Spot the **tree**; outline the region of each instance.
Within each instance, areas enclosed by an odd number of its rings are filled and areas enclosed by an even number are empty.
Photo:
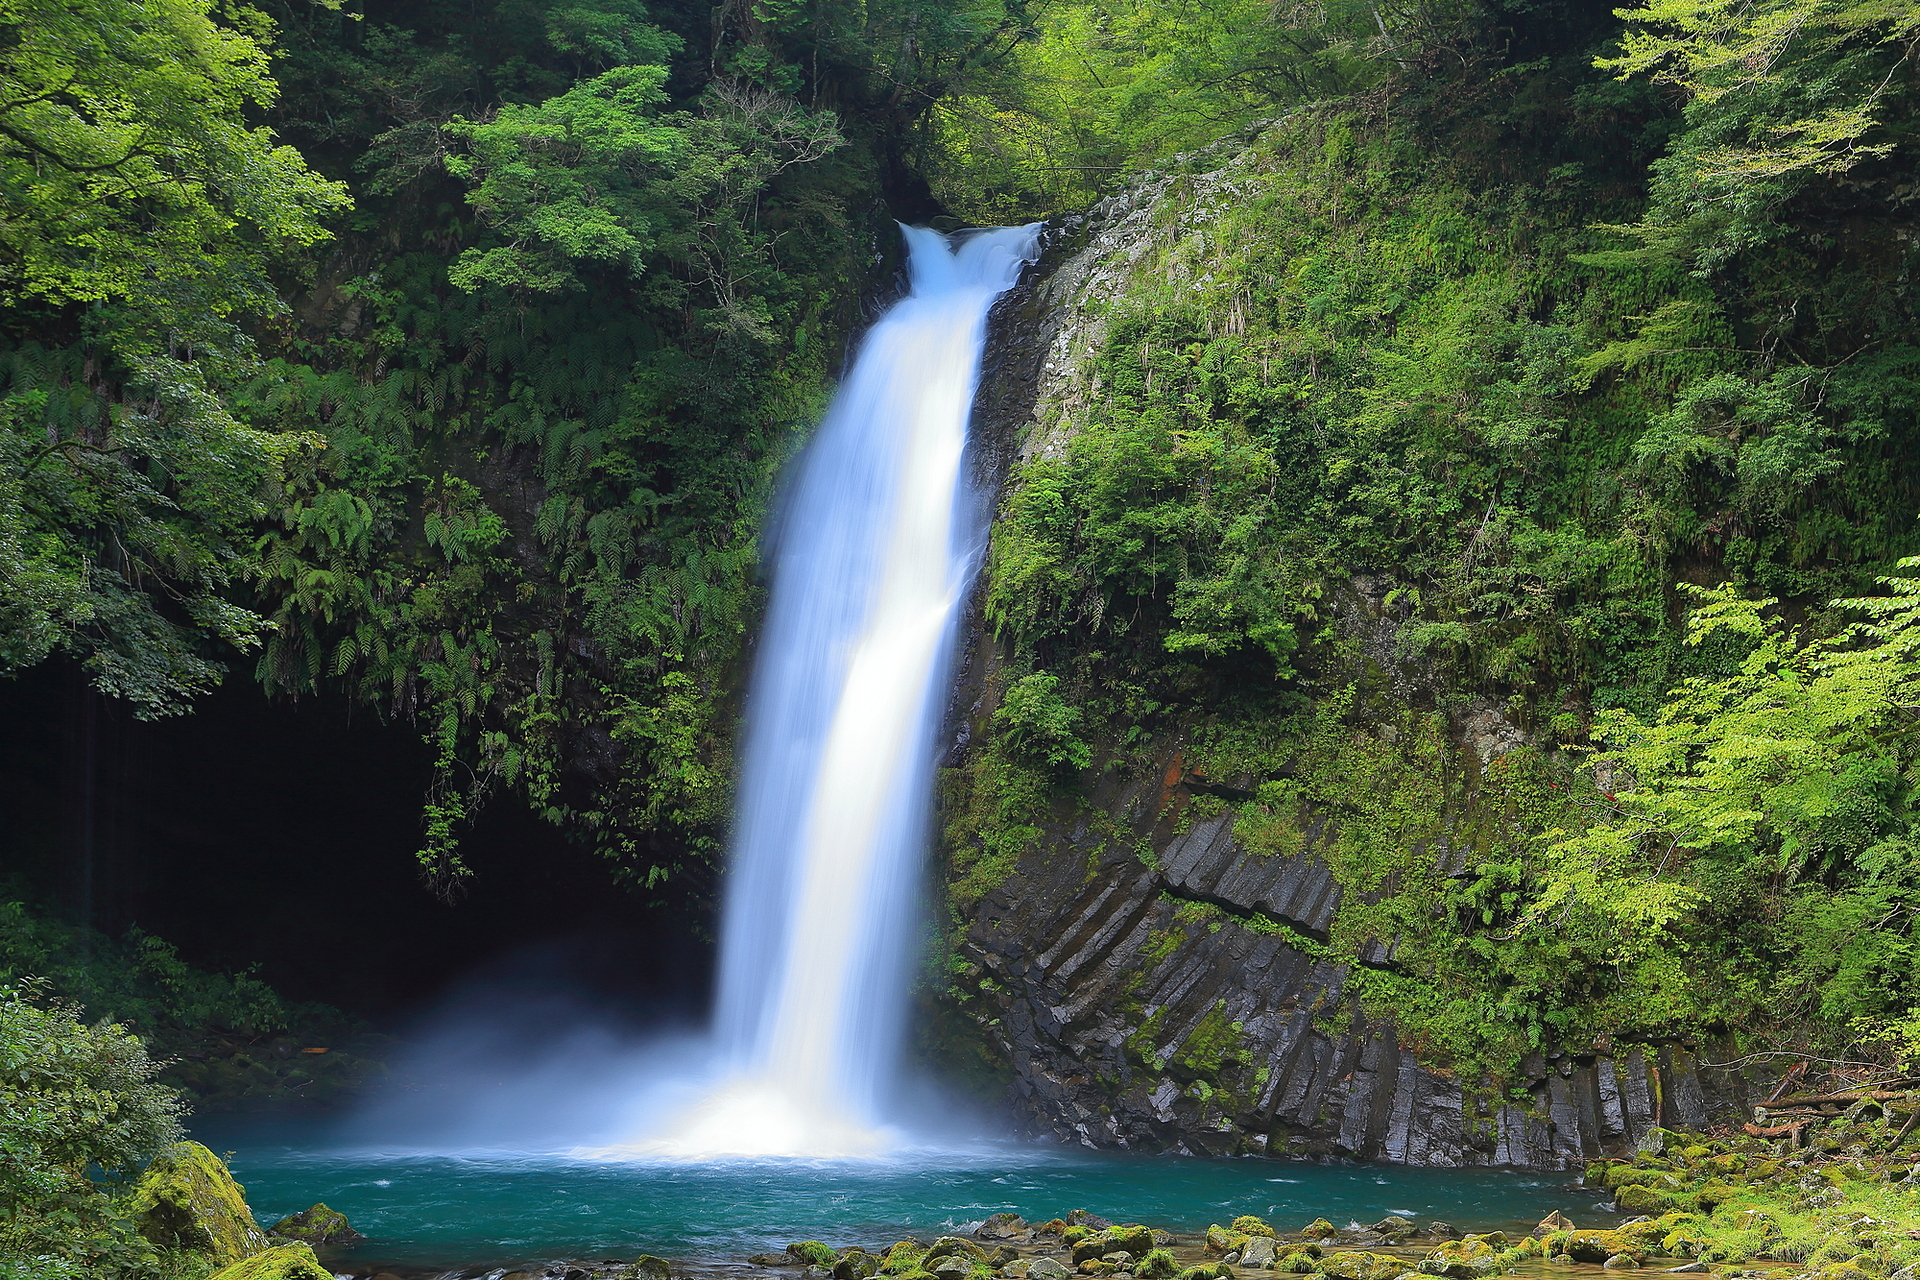
[[[346,189],[311,172],[297,153],[246,122],[246,112],[272,101],[264,18],[246,7],[227,10],[232,26],[213,22],[209,0],[4,1],[0,15],[0,293],[18,330],[79,337],[63,350],[27,341],[8,354],[0,379],[0,672],[16,670],[61,650],[83,657],[98,688],[131,701],[143,717],[178,711],[220,677],[206,640],[249,646],[264,623],[222,593],[250,571],[245,535],[269,512],[284,464],[316,439],[251,431],[230,415],[217,389],[248,367],[250,347],[237,324],[282,312],[267,271],[280,256],[326,238],[322,217],[347,205]]]

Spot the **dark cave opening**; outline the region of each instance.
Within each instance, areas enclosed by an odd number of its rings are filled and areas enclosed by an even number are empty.
[[[192,964],[232,971],[258,964],[258,975],[291,999],[322,1001],[394,1029],[479,974],[494,980],[531,967],[594,1006],[637,1024],[686,1020],[704,1010],[713,962],[704,923],[695,913],[658,907],[619,880],[613,867],[503,791],[482,809],[462,848],[474,876],[454,902],[430,894],[413,859],[431,756],[414,727],[329,701],[275,702],[239,673],[185,716],[144,724],[88,687],[77,665],[46,663],[0,685],[0,892],[24,897],[62,917],[119,936],[133,925],[172,942]]]

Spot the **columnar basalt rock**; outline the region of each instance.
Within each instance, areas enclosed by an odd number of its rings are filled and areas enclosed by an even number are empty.
[[[1027,1132],[1077,1144],[1207,1154],[1247,1153],[1354,1157],[1430,1166],[1507,1165],[1550,1170],[1575,1169],[1596,1155],[1629,1149],[1663,1123],[1695,1128],[1744,1114],[1751,1093],[1743,1077],[1704,1068],[1683,1045],[1624,1046],[1607,1055],[1535,1054],[1524,1066],[1528,1101],[1489,1102],[1469,1084],[1428,1068],[1399,1042],[1392,1023],[1362,1019],[1342,999],[1349,971],[1240,922],[1258,913],[1284,918],[1305,932],[1326,929],[1340,893],[1324,863],[1308,853],[1293,859],[1250,855],[1233,840],[1228,819],[1211,819],[1170,840],[1153,870],[1131,857],[1101,858],[1093,868],[1068,837],[1058,853],[1039,852],[973,910],[964,947],[1000,991],[980,1021],[1014,1067],[1014,1110]],[[1170,950],[1154,947],[1196,885],[1227,912]],[[1232,1035],[1229,1066],[1196,1071],[1181,1058],[1210,1022]]]

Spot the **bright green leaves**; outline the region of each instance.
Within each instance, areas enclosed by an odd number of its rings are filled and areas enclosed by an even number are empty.
[[[1276,7],[1265,0],[1165,0],[1150,4],[1116,0],[1080,0],[1035,8],[1027,35],[1006,58],[961,81],[967,88],[937,101],[926,124],[928,165],[935,188],[950,206],[972,219],[1011,222],[1088,205],[1131,172],[1211,143],[1235,129],[1297,102],[1336,97],[1374,81],[1379,74],[1354,45],[1376,34],[1372,14],[1353,4]]]
[[[485,220],[509,239],[503,246],[467,250],[451,270],[452,282],[466,290],[489,284],[537,292],[553,292],[579,284],[573,265],[580,260],[616,263],[634,277],[643,273],[659,232],[671,223],[676,209],[664,182],[687,145],[683,130],[657,118],[668,70],[659,66],[619,66],[538,105],[506,105],[487,122],[458,121],[449,129],[468,144],[470,154],[449,159],[449,168],[475,184],[469,199]]]
[[[268,131],[247,125],[245,112],[272,100],[262,17],[250,9],[235,11],[245,30],[215,24],[207,0],[83,0],[79,3],[7,0],[0,13],[11,38],[0,68],[0,189],[5,191],[5,217],[0,219],[0,287],[13,301],[131,301],[162,321],[177,309],[190,328],[200,323],[192,313],[279,309],[263,275],[266,251],[308,245],[327,236],[320,218],[348,204],[344,187],[315,176],[293,149],[275,145]]]
[[[456,120],[449,131],[466,142],[468,153],[448,159],[449,168],[472,184],[469,201],[505,243],[465,251],[449,272],[454,284],[469,291],[487,285],[536,294],[581,288],[583,266],[603,263],[619,275],[638,280],[660,253],[696,267],[705,282],[721,291],[720,308],[754,328],[726,264],[754,247],[736,219],[773,176],[791,165],[817,159],[842,143],[831,114],[811,114],[772,94],[736,86],[714,86],[700,115],[662,112],[666,67],[622,65],[536,105],[506,105],[489,121]]]
[[[1047,672],[1034,672],[1009,684],[993,719],[1016,750],[1051,765],[1084,768],[1092,763],[1092,748],[1076,735],[1082,716],[1081,709],[1066,702],[1058,693],[1059,678]]]
[[[82,1024],[78,1006],[39,1001],[45,985],[32,980],[0,988],[0,1266],[17,1262],[20,1274],[84,1275],[153,1273],[154,1253],[126,1221],[116,1221],[107,1194],[87,1177],[89,1165],[121,1177],[137,1172],[140,1163],[180,1135],[178,1095],[153,1080],[159,1069],[138,1037],[115,1023]]]
[[[0,432],[0,671],[20,668],[59,650],[80,656],[101,691],[130,701],[142,717],[178,712],[222,675],[207,641],[252,648],[265,623],[221,594],[253,572],[246,551],[251,528],[271,511],[287,461],[313,447],[313,437],[252,431],[230,415],[218,387],[245,365],[246,343],[228,318],[274,316],[284,309],[266,277],[273,256],[326,238],[322,217],[347,205],[344,186],[324,180],[245,116],[273,99],[261,15],[243,8],[226,15],[238,27],[215,24],[204,0],[85,0],[74,4],[13,0],[0,5],[9,45],[0,61],[0,301],[38,310],[44,330],[70,328],[83,304],[90,348],[51,353],[29,344],[8,356]]]
[[[1686,129],[1670,156],[1656,163],[1655,201],[1649,225],[1682,226],[1703,270],[1715,267],[1739,250],[1778,234],[1772,218],[1780,205],[1810,179],[1835,176],[1894,150],[1894,135],[1882,124],[1908,90],[1911,72],[1902,73],[1920,29],[1920,17],[1910,5],[1884,0],[1653,0],[1642,8],[1615,11],[1632,23],[1619,56],[1596,63],[1623,76],[1643,74],[1680,86],[1691,96]]]
[[[1817,979],[1832,972],[1829,953],[1804,951],[1835,899],[1863,894],[1903,938],[1909,897],[1920,894],[1906,816],[1915,731],[1911,691],[1920,679],[1920,578],[1885,578],[1894,595],[1837,603],[1870,617],[1830,638],[1798,643],[1783,623],[1763,612],[1775,602],[1696,588],[1688,644],[1734,646],[1730,670],[1685,680],[1649,721],[1619,710],[1599,717],[1595,735],[1611,745],[1594,758],[1593,772],[1608,794],[1596,822],[1579,833],[1557,831],[1525,926],[1585,936],[1606,960],[1631,967],[1681,945],[1704,926],[1728,929],[1727,914],[1743,910],[1762,887],[1792,919],[1774,945],[1796,974]],[[1879,1007],[1835,1008],[1827,1016],[1879,1013]]]

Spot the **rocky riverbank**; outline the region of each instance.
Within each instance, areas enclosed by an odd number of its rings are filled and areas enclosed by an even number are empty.
[[[1774,1097],[1742,1128],[1697,1132],[1653,1128],[1631,1155],[1592,1162],[1567,1189],[1563,1207],[1531,1229],[1500,1231],[1392,1216],[1366,1225],[1315,1220],[1292,1229],[1249,1215],[1213,1224],[1203,1232],[1176,1232],[1134,1222],[1115,1223],[1080,1209],[1036,1223],[1003,1212],[932,1239],[794,1242],[779,1251],[732,1258],[672,1259],[648,1255],[434,1268],[380,1263],[378,1241],[362,1241],[342,1216],[320,1205],[262,1231],[252,1223],[240,1191],[209,1151],[184,1143],[143,1179],[137,1223],[156,1243],[226,1261],[216,1280],[779,1280],[1218,1280],[1253,1280],[1252,1272],[1276,1272],[1341,1280],[1479,1280],[1505,1274],[1568,1280],[1592,1271],[1818,1280],[1920,1280],[1920,1156],[1903,1152],[1920,1116],[1920,1092],[1886,1080],[1874,1085]]]

